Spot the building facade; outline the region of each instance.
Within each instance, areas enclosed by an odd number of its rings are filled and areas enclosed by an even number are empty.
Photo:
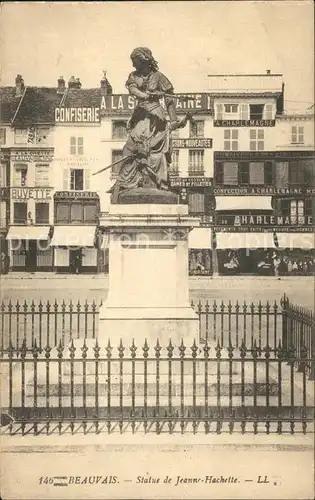
[[[191,275],[209,276],[220,274],[310,274],[314,272],[314,211],[315,189],[314,144],[314,113],[286,114],[284,107],[284,87],[282,76],[268,73],[261,75],[213,75],[209,77],[209,91],[198,94],[175,94],[175,102],[178,115],[191,111],[194,120],[185,127],[173,133],[170,178],[171,189],[177,193],[179,202],[188,204],[189,214],[201,217],[201,225],[189,233],[189,271]],[[71,77],[67,84],[61,76],[55,88],[25,87],[22,77],[18,75],[15,87],[1,88],[1,99],[5,104],[5,119],[1,124],[1,242],[3,254],[8,255],[6,268],[13,270],[89,273],[107,272],[109,267],[106,235],[99,233],[99,214],[108,212],[110,201],[109,189],[115,180],[127,134],[127,125],[137,101],[128,94],[114,94],[105,74],[98,87],[85,89],[78,78]],[[93,175],[109,165],[113,165],[98,175]]]

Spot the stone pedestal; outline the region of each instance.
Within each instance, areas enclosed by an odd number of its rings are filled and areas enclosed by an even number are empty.
[[[170,204],[123,204],[111,205],[109,213],[101,219],[100,224],[109,231],[109,289],[108,298],[100,310],[99,341],[101,345],[109,339],[116,342],[122,337],[123,343],[130,343],[133,338],[138,345],[143,344],[146,338],[152,345],[158,338],[161,345],[167,345],[170,339],[177,346],[183,338],[185,344],[199,341],[199,321],[189,302],[188,275],[188,234],[190,229],[199,225],[199,219],[188,216],[188,207],[184,205]]]

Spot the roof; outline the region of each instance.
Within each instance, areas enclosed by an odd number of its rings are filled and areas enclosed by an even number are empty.
[[[211,91],[207,93],[212,97],[215,98],[270,98],[275,98],[280,97],[282,93],[280,92],[226,92],[215,92]]]
[[[13,118],[16,111],[21,100],[21,97],[15,97],[15,91],[16,93],[15,87],[11,86],[12,87],[0,87],[0,118],[1,122],[6,123],[10,123]]]
[[[59,107],[63,94],[57,94],[57,88],[37,87],[26,87],[26,90],[15,117],[14,118],[14,125],[26,125],[30,123],[54,123],[54,113],[55,107]]]
[[[84,89],[68,89],[67,90],[60,106],[67,107],[99,107],[101,102],[102,90],[101,88],[96,88]]]

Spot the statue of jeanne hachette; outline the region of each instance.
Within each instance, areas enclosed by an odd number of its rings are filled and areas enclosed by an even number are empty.
[[[143,47],[134,49],[130,56],[135,70],[129,74],[126,84],[129,93],[136,98],[138,103],[128,123],[128,138],[123,150],[123,159],[120,164],[116,181],[114,185],[110,190],[112,203],[119,203],[119,195],[123,190],[142,187],[153,188],[163,190],[168,190],[168,172],[171,161],[171,131],[185,126],[190,117],[188,113],[183,119],[179,120],[176,114],[173,86],[166,76],[159,71],[157,62],[154,58],[150,49]],[[160,101],[163,96],[169,118],[169,122]]]

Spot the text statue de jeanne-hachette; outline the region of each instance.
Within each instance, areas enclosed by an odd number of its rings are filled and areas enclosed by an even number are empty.
[[[123,150],[122,158],[113,164],[98,171],[95,175],[118,163],[118,172],[116,182],[110,190],[112,203],[122,203],[131,202],[132,194],[136,195],[137,203],[147,202],[148,198],[159,196],[160,200],[164,196],[164,203],[171,202],[177,196],[169,191],[169,169],[172,159],[172,149],[171,134],[174,130],[185,127],[188,120],[192,120],[192,116],[188,112],[181,120],[176,115],[174,88],[168,78],[159,71],[157,63],[152,54],[151,50],[145,47],[137,47],[130,55],[135,71],[129,74],[126,84],[129,93],[137,99],[137,105],[127,125],[128,138]],[[169,118],[169,122],[160,101],[163,97]]]

